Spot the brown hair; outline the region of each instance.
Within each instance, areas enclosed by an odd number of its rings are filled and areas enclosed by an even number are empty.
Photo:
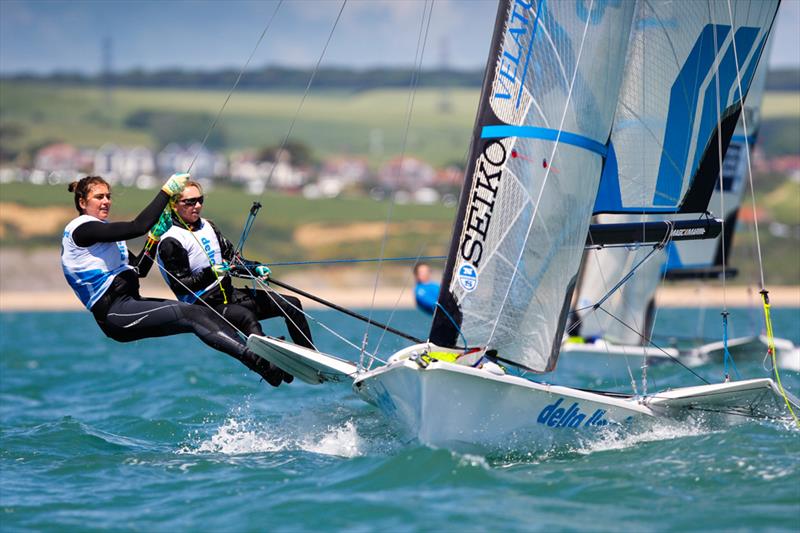
[[[93,186],[99,184],[105,185],[110,189],[110,185],[106,180],[99,176],[87,176],[78,181],[71,182],[68,186],[68,190],[70,193],[74,193],[74,203],[79,214],[83,214],[84,212],[80,205],[80,199],[86,199],[92,187]]]

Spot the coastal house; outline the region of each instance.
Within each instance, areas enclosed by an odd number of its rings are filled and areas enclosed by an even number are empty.
[[[391,190],[403,190],[412,191],[424,187],[429,187],[433,184],[436,173],[432,166],[418,159],[411,157],[396,157],[385,164],[378,172],[378,182],[383,186]]]
[[[103,176],[111,183],[118,183],[128,186],[134,185],[143,176],[151,176],[155,171],[155,161],[153,153],[150,149],[142,146],[128,147],[121,147],[114,144],[105,144],[94,153],[94,173]]]
[[[198,143],[194,143],[186,147],[180,145],[176,143],[170,143],[157,154],[156,158],[159,175],[165,177],[177,172],[185,172],[191,168],[191,173],[194,179],[205,180],[228,175],[228,164],[224,155],[210,150]]]

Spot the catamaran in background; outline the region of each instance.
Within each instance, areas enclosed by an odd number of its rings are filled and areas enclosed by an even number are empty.
[[[786,419],[800,403],[769,378],[732,381],[646,393],[623,394],[558,386],[529,379],[556,369],[582,259],[587,247],[640,246],[641,252],[670,242],[717,237],[723,221],[704,216],[727,149],[776,13],[778,1],[633,2],[501,0],[474,129],[466,174],[437,306],[428,340],[400,350],[379,366],[357,364],[269,337],[250,336],[248,347],[308,383],[351,379],[354,391],[421,443],[461,449],[477,447],[528,448],[580,442],[609,430],[630,431],[658,420],[702,419],[709,423],[735,423],[749,418]],[[694,214],[688,220],[589,225],[593,212],[649,214]]]

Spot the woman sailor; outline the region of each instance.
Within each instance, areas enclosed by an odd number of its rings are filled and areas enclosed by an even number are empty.
[[[174,174],[164,185],[155,197],[134,220],[123,222],[108,222],[112,202],[109,184],[100,176],[89,176],[69,185],[68,190],[74,194],[74,204],[80,215],[68,223],[63,233],[61,263],[67,281],[83,304],[89,309],[105,335],[119,342],[127,342],[152,337],[158,337],[191,332],[211,347],[234,357],[275,387],[283,380],[283,372],[247,349],[233,328],[209,309],[172,300],[140,297],[137,266],[140,258],[129,252],[125,240],[142,236],[153,226],[152,237],[157,239],[168,229],[171,222],[166,207],[172,196],[179,195],[189,178],[189,174]]]

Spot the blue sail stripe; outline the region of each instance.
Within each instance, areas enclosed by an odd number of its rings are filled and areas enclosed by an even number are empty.
[[[704,28],[694,45],[689,55],[671,88],[668,113],[663,144],[663,151],[660,163],[653,204],[662,207],[678,205],[681,188],[694,126],[695,111],[700,101],[700,91],[707,74],[711,69],[722,43],[730,31],[730,26],[708,24]]]
[[[585,149],[605,157],[608,150],[606,145],[583,135],[562,131],[559,137],[559,131],[554,129],[532,126],[494,125],[490,126],[484,126],[481,133],[481,138],[501,138],[514,137],[538,139],[556,141]]]

